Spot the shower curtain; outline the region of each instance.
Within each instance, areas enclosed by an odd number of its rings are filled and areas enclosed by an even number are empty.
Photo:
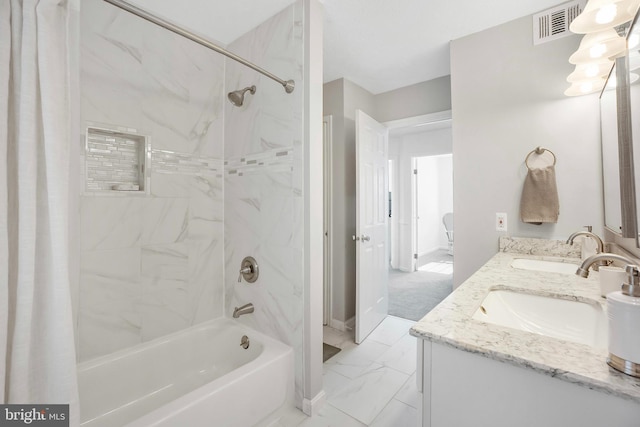
[[[71,141],[72,81],[73,77],[71,54],[77,51],[73,45],[78,40],[72,28],[79,9],[78,0],[1,0],[0,5],[0,376],[4,382],[0,390],[1,403],[40,404],[70,404],[71,425],[78,424],[76,365],[69,271],[69,176]]]

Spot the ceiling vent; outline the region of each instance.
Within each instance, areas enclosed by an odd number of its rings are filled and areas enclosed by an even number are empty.
[[[572,34],[568,28],[571,23],[583,10],[588,0],[574,0],[539,13],[533,16],[533,41],[534,45],[544,43],[568,36]]]

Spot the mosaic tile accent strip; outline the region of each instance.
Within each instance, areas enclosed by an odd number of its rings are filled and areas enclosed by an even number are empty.
[[[91,191],[144,191],[144,171],[145,149],[146,140],[144,136],[104,130],[88,127],[86,138],[86,190]]]
[[[165,150],[159,150],[153,149],[151,153],[153,171],[157,173],[195,175],[213,175],[221,177],[223,168],[223,161],[219,159],[195,156],[191,154],[181,153]]]
[[[225,171],[225,175],[230,176],[236,175],[240,176],[258,173],[266,168],[271,171],[291,171],[293,168],[293,147],[284,147],[249,155],[239,158],[226,160],[224,163]]]

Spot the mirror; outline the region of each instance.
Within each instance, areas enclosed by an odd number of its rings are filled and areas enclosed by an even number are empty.
[[[617,109],[615,83],[615,79],[609,78],[600,98],[601,131],[604,203],[605,226],[611,231],[620,235],[622,229],[621,201],[619,166],[618,133],[617,126]],[[615,76],[616,70],[615,64],[610,76]]]
[[[628,37],[628,53],[626,62],[628,70],[628,79],[630,95],[630,109],[631,133],[633,144],[633,163],[635,167],[635,186],[636,204],[640,199],[640,48],[639,44],[640,40],[640,25],[636,16],[636,20],[631,28]],[[640,209],[636,208],[639,214],[638,223],[640,225]],[[636,246],[639,247],[638,240],[636,237]]]
[[[640,56],[637,47],[640,36],[640,26],[635,24],[624,29],[627,34],[629,53],[625,56],[616,59],[615,64],[600,97],[603,176],[605,226],[611,231],[623,237],[634,238],[638,247],[638,224],[640,220],[636,203],[637,198],[636,191],[640,190],[640,173],[634,174],[634,165],[640,166],[640,121],[632,116],[634,111],[640,111],[640,89],[637,72],[640,67]]]

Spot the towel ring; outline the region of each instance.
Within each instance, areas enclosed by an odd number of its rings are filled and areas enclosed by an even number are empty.
[[[532,169],[531,168],[528,162],[530,157],[532,154],[541,155],[546,151],[550,153],[552,155],[553,159],[553,164],[551,165],[555,166],[556,162],[556,157],[554,153],[550,150],[547,149],[540,146],[537,147],[537,148],[530,152],[527,156],[525,160],[525,164],[530,171]]]

